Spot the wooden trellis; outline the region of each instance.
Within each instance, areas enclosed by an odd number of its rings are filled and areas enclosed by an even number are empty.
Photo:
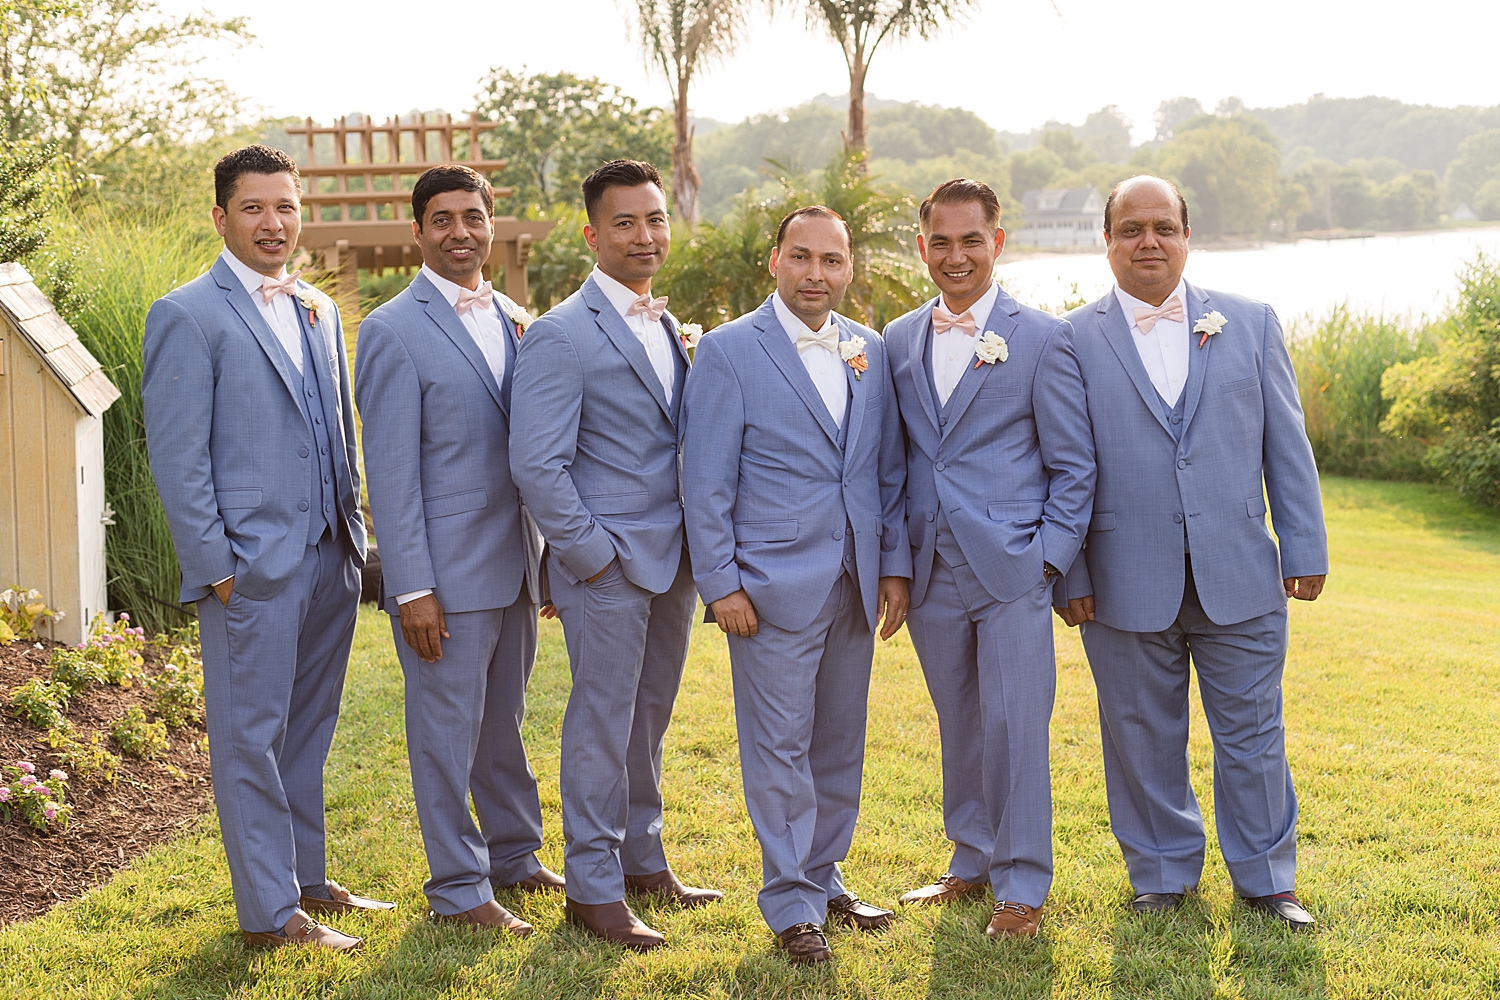
[[[298,164],[303,181],[304,220],[300,245],[319,253],[322,266],[339,272],[339,289],[347,302],[357,298],[357,268],[383,273],[388,269],[419,267],[422,259],[411,232],[410,191],[418,175],[441,163],[462,163],[486,175],[504,168],[507,161],[483,159],[480,135],[496,126],[473,115],[455,124],[451,115],[424,115],[405,123],[397,115],[378,125],[365,116],[355,124],[342,117],[330,126],[318,126],[310,118],[286,131],[305,136],[306,149]],[[556,223],[545,220],[519,220],[511,216],[497,216],[495,222],[494,248],[484,274],[488,279],[494,266],[503,267],[505,293],[523,305],[527,300],[526,268],[532,243],[546,237]],[[320,145],[318,136],[331,136],[331,161]],[[496,198],[508,197],[510,189],[497,187]]]

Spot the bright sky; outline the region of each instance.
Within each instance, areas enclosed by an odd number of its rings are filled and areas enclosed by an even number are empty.
[[[981,0],[980,10],[933,41],[892,45],[877,52],[866,88],[884,98],[970,108],[1000,130],[1025,131],[1050,119],[1076,123],[1105,104],[1117,104],[1134,123],[1137,141],[1153,135],[1151,116],[1160,100],[1186,93],[1210,108],[1223,96],[1240,96],[1250,107],[1296,103],[1320,91],[1330,97],[1387,96],[1414,103],[1500,105],[1500,75],[1494,72],[1493,40],[1500,35],[1500,5],[1488,0],[1429,0],[1418,7],[1325,0],[1159,0],[1127,17],[1119,0]],[[412,109],[468,110],[482,75],[494,65],[599,76],[647,102],[669,106],[666,81],[646,69],[627,20],[632,0],[515,0],[455,5],[369,0],[161,0],[165,10],[247,17],[258,42],[233,52],[216,52],[205,68],[268,113],[325,119],[361,110],[379,119]],[[732,58],[704,73],[691,98],[692,113],[731,122],[848,88],[841,52],[797,15],[782,14],[774,21],[759,14]]]

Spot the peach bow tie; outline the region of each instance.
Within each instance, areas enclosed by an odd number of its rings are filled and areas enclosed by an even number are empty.
[[[295,295],[296,283],[300,276],[300,270],[287,274],[279,279],[267,276],[263,278],[261,286],[259,290],[264,304],[269,305],[278,294]]]
[[[654,299],[648,294],[643,294],[631,303],[627,310],[627,316],[645,314],[651,322],[659,322],[667,309],[668,298],[664,296]]]
[[[484,282],[476,289],[472,290],[461,288],[455,305],[455,312],[460,316],[464,316],[477,305],[484,311],[489,311],[493,309],[493,291],[491,282]]]
[[[1182,322],[1185,318],[1184,308],[1179,296],[1173,295],[1157,308],[1134,307],[1135,325],[1143,335],[1151,331],[1159,319],[1174,322]]]
[[[955,329],[968,336],[974,336],[978,330],[971,312],[967,310],[958,316],[953,315],[941,306],[936,306],[932,318],[934,333],[943,334]]]

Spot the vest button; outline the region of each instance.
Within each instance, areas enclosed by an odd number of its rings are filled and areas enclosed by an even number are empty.
[[[307,511],[309,508],[309,504],[306,500],[298,503],[298,509],[301,511]]]
[[[1173,414],[1171,418],[1171,423],[1175,425],[1182,423],[1182,418],[1180,414]]]

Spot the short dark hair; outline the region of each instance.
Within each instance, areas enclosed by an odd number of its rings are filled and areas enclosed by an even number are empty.
[[[488,180],[472,168],[461,164],[443,164],[429,169],[419,176],[411,191],[411,204],[414,220],[420,229],[429,199],[439,194],[452,191],[466,191],[479,193],[488,214],[493,216],[493,190]]]
[[[933,206],[972,203],[978,203],[984,211],[987,225],[990,230],[999,229],[1001,221],[1001,207],[997,195],[987,184],[968,178],[955,178],[939,185],[924,199],[919,208],[919,228],[925,235],[928,231],[930,218]]]
[[[596,212],[606,190],[612,187],[636,187],[646,184],[654,184],[665,194],[664,184],[657,168],[649,162],[627,159],[616,159],[603,164],[584,179],[581,185],[586,213],[592,225],[595,220]]]
[[[216,205],[227,211],[229,202],[240,177],[249,174],[273,175],[280,173],[288,173],[300,188],[300,177],[296,161],[284,151],[261,144],[253,144],[227,153],[217,161],[214,168]]]
[[[839,214],[830,208],[822,205],[802,206],[792,211],[785,216],[778,227],[775,246],[780,247],[784,240],[786,232],[792,222],[805,217],[823,217],[835,220],[841,224],[846,236],[849,246],[852,252],[852,230],[847,221]]]
[[[1111,212],[1121,188],[1133,181],[1145,178],[1154,179],[1166,184],[1176,196],[1179,204],[1181,219],[1184,230],[1189,229],[1189,216],[1187,202],[1174,183],[1162,178],[1147,174],[1143,174],[1127,178],[1117,183],[1111,191],[1105,204],[1103,222],[1103,230],[1106,235],[1112,235]]]

